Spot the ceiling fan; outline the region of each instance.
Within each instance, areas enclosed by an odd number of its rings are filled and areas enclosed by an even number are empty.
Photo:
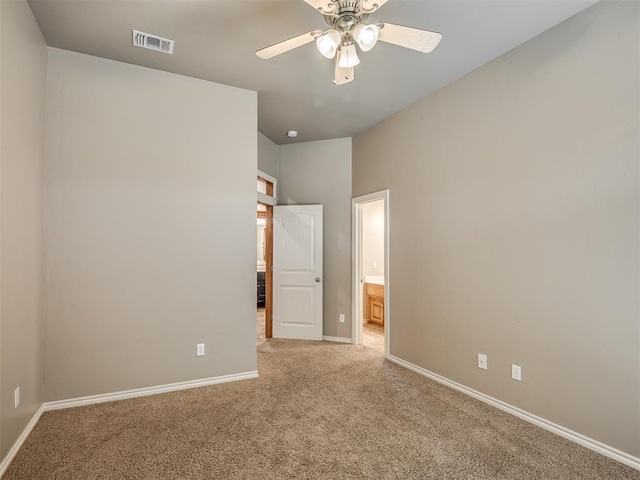
[[[330,27],[329,29],[316,29],[256,51],[258,57],[268,59],[314,41],[321,54],[330,59],[335,58],[335,72],[334,85],[341,85],[351,82],[354,78],[354,69],[360,62],[357,53],[356,45],[364,52],[371,50],[378,40],[429,54],[438,44],[442,37],[440,33],[384,22],[365,23],[370,14],[382,7],[389,0],[303,0],[321,13]]]

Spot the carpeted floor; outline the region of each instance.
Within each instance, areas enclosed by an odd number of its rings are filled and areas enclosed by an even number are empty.
[[[178,392],[45,413],[9,469],[4,480],[25,479],[319,479],[547,479],[640,479],[640,473],[387,361],[374,349],[337,343],[278,340],[269,339],[257,348],[260,378]]]

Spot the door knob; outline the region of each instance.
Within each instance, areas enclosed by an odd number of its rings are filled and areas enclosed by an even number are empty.
[[[318,277],[314,280],[319,283],[321,280],[321,279],[322,278]]]

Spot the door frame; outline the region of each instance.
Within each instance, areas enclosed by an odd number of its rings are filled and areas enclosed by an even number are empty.
[[[265,338],[272,338],[273,324],[273,265],[273,206],[266,204],[266,214],[265,237],[264,243],[265,245]]]
[[[356,345],[362,344],[363,340],[364,304],[362,252],[362,224],[363,218],[362,205],[380,200],[384,200],[384,270],[385,274],[384,297],[384,332],[385,336],[384,347],[384,354],[387,359],[390,355],[391,310],[390,299],[389,239],[389,190],[388,189],[352,198],[352,296],[353,300],[352,309],[352,343]]]
[[[265,338],[272,338],[273,326],[273,208],[277,203],[277,179],[260,170],[257,170],[257,178],[266,182],[266,194],[257,191],[257,203],[264,205],[266,209],[265,242],[264,240],[265,262]]]

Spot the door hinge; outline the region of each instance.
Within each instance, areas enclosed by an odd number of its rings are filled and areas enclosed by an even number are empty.
[[[271,272],[273,272],[273,265],[271,265],[270,268]]]

